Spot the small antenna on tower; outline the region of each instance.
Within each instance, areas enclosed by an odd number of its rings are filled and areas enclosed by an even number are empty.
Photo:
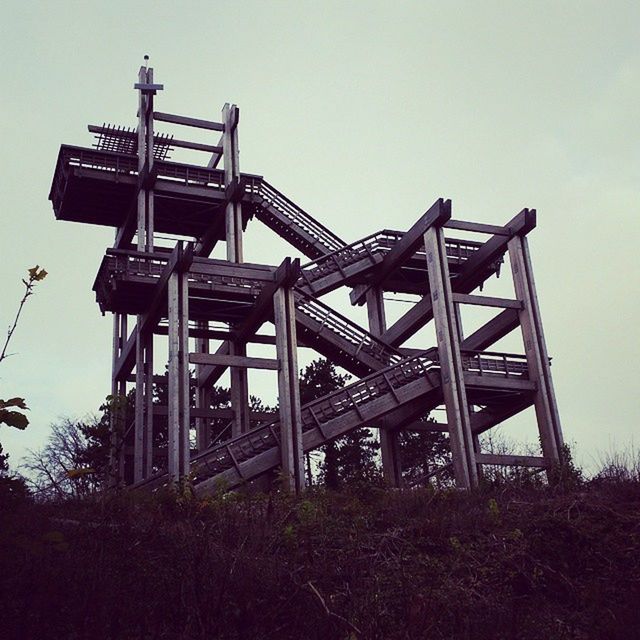
[[[148,67],[149,55],[145,54],[144,56],[145,66],[147,69]]]

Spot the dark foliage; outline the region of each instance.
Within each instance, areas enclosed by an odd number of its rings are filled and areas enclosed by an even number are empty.
[[[320,482],[330,489],[338,489],[350,483],[362,481],[369,482],[379,480],[380,474],[376,459],[379,444],[368,428],[358,428],[346,435],[324,445],[321,449],[323,457],[319,464],[320,472]],[[322,358],[314,361],[300,373],[300,395],[302,404],[308,403],[343,387],[349,383],[350,379],[348,375],[339,374],[334,365],[328,360]],[[307,458],[307,466],[311,460]]]
[[[0,514],[0,591],[3,595],[2,636],[8,640],[37,638],[118,639],[184,638],[195,639],[435,639],[631,639],[639,637],[640,621],[640,483],[612,481],[573,489],[561,486],[524,489],[512,486],[470,494],[421,490],[404,492],[367,489],[312,493],[298,500],[278,493],[270,496],[229,494],[198,500],[166,495],[153,501],[125,494],[98,502],[66,502],[61,505],[29,505]]]

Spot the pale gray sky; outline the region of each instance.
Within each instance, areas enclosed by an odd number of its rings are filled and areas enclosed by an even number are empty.
[[[109,390],[111,320],[100,316],[91,287],[105,247],[112,242],[113,230],[55,221],[47,196],[60,143],[91,145],[87,123],[135,124],[136,96],[132,86],[144,53],[150,54],[156,81],[166,85],[157,100],[157,109],[216,120],[225,101],[240,105],[241,168],[261,175],[349,242],[381,228],[406,229],[439,196],[452,198],[454,217],[502,224],[525,206],[538,209],[538,228],[529,237],[565,437],[576,442],[579,459],[589,465],[599,452],[638,443],[640,347],[638,337],[640,158],[638,107],[640,100],[640,4],[636,2],[406,2],[400,1],[174,2],[5,2],[1,10],[2,218],[0,292],[0,326],[8,326],[21,291],[20,279],[33,264],[44,265],[51,273],[27,307],[11,350],[18,352],[0,370],[0,397],[27,396],[33,422],[24,434],[3,429],[0,437],[16,464],[26,448],[44,443],[51,422],[61,415],[79,416],[97,408]],[[247,259],[275,263],[292,251],[253,222],[247,241]],[[275,392],[258,379],[252,390],[270,399]],[[331,300],[347,311],[345,291]],[[531,415],[518,421],[531,437]]]

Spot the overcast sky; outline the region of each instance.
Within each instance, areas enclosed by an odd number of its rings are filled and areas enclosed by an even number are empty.
[[[16,354],[0,365],[0,397],[26,396],[32,423],[23,434],[2,427],[0,438],[16,464],[27,448],[43,445],[52,421],[96,410],[110,389],[111,319],[101,317],[91,289],[104,250],[114,237],[111,229],[55,221],[48,194],[60,143],[91,146],[87,123],[135,125],[136,95],[132,87],[144,54],[150,54],[156,82],[165,83],[156,109],[217,120],[225,101],[240,105],[241,170],[260,174],[348,242],[382,228],[407,229],[437,197],[452,198],[454,217],[502,225],[525,206],[538,209],[538,227],[529,238],[565,438],[575,443],[579,461],[591,466],[602,452],[639,444],[639,368],[640,126],[640,2],[407,2],[399,1],[175,2],[36,2],[8,0],[2,3],[0,26],[2,223],[0,289],[0,327],[9,325],[21,292],[20,278],[37,262],[51,273],[28,304],[11,348]],[[253,221],[248,233],[245,259],[277,264],[292,251]],[[251,391],[273,401],[275,388],[258,378]],[[346,290],[330,300],[348,312]],[[533,418],[529,413],[519,421],[531,438]],[[389,302],[391,318],[405,309],[402,302]]]

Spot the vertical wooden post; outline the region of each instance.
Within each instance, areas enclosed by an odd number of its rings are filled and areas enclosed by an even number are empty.
[[[384,481],[390,486],[399,487],[402,483],[402,472],[398,438],[399,434],[397,430],[379,428],[379,434]],[[367,290],[366,296],[369,330],[373,335],[380,336],[386,329],[386,321],[384,305],[383,292],[380,288],[372,288]]]
[[[302,443],[302,428],[298,374],[295,310],[293,293],[290,287],[279,287],[274,296],[274,309],[276,336],[276,347],[279,363],[278,378],[280,429],[280,443],[283,475],[285,488],[290,491],[300,493],[305,487],[303,450]]]
[[[227,188],[240,178],[238,136],[239,108],[235,105],[224,104],[222,118],[224,126],[223,141],[223,152],[225,179],[225,184]],[[248,372],[246,368],[230,367],[231,404],[234,415],[234,421],[232,431],[234,437],[249,430],[250,422],[248,380]],[[243,251],[242,204],[236,200],[227,202],[225,214],[227,260],[238,263],[243,262]],[[230,347],[230,355],[241,356],[247,356],[246,343],[241,341],[231,340]]]
[[[211,441],[211,432],[209,420],[201,417],[196,419],[196,447],[199,453],[208,447]],[[209,389],[204,387],[198,387],[196,393],[196,407],[203,409],[208,409],[210,405],[211,393]],[[203,353],[209,353],[210,349],[209,338],[197,337],[195,341],[196,348],[196,352]],[[195,324],[198,329],[206,330],[210,327],[208,321],[200,321]],[[203,365],[196,365],[196,380],[198,378]]]
[[[152,171],[154,163],[154,129],[153,106],[154,98],[151,92],[146,97],[145,128],[146,139],[145,152],[145,159],[150,173]],[[154,193],[152,188],[144,187],[142,190],[146,192],[145,229],[145,249],[151,253],[154,249]],[[153,84],[153,68],[147,69],[147,83]]]
[[[464,332],[461,309],[461,303],[454,303],[454,310],[456,323],[458,343],[462,344],[464,337]],[[472,440],[473,450],[475,454],[481,453],[480,438],[478,434],[472,434]],[[482,474],[483,473],[482,464],[476,464],[476,472],[479,480],[483,477]],[[468,404],[468,408],[470,419],[474,411],[474,407],[472,404]]]
[[[144,478],[144,465],[145,459],[144,455],[145,435],[145,396],[144,392],[145,374],[145,342],[144,338],[138,330],[136,341],[135,408],[134,445],[134,482],[138,482]],[[138,329],[141,325],[140,318],[138,315]]]
[[[223,106],[222,115],[224,130],[222,138],[224,168],[225,176],[225,186],[229,187],[234,181],[240,179],[238,136],[239,108],[235,105],[230,105],[228,103]],[[226,205],[225,219],[227,254],[227,259],[232,262],[243,262],[242,230],[242,206],[240,202],[230,201]]]
[[[440,226],[433,226],[424,235],[427,265],[441,371],[442,386],[447,416],[455,479],[459,488],[471,488],[477,485],[477,471],[463,373],[458,330],[452,296],[443,230]],[[442,206],[450,206],[450,201],[445,201]]]
[[[168,284],[168,352],[168,472],[173,482],[178,481],[188,473],[190,452],[189,445],[190,409],[188,353],[188,274],[177,271],[171,274]]]
[[[154,337],[152,332],[145,337],[144,384],[144,403],[145,407],[143,445],[143,478],[149,477],[153,472],[153,448],[154,444],[153,395],[154,386],[153,377],[153,351]]]
[[[525,237],[516,236],[508,242],[508,247],[516,296],[522,303],[523,307],[518,314],[525,348],[529,378],[537,383],[537,389],[534,396],[534,404],[541,441],[543,455],[551,461],[559,462],[563,440],[562,433],[543,330],[527,242]]]
[[[126,381],[116,378],[115,369],[127,338],[127,314],[114,313],[113,318],[112,380],[111,392],[112,396],[112,404],[110,412],[110,469],[108,483],[111,487],[119,486],[124,481],[124,441],[125,419]]]
[[[142,480],[150,471],[152,467],[149,456],[152,456],[152,450],[149,446],[149,440],[153,440],[152,429],[152,407],[146,406],[151,403],[148,399],[151,392],[147,387],[152,386],[153,365],[150,374],[147,357],[152,351],[153,333],[150,337],[152,346],[149,346],[149,336],[141,336],[142,316],[138,315],[137,320],[138,331],[136,341],[136,369],[134,459],[134,483]],[[138,121],[138,170],[140,175],[147,167],[148,172],[152,169],[154,156],[153,95],[139,90]],[[153,251],[154,217],[154,192],[143,184],[140,188],[137,198],[137,247],[139,251]],[[139,71],[139,83],[153,83],[153,70],[142,66]]]

